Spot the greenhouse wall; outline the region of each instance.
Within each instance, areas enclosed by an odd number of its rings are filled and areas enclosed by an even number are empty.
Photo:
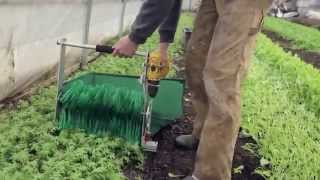
[[[299,13],[303,16],[304,16],[316,19],[320,19],[320,0],[297,0],[297,5]]]
[[[23,0],[0,0],[0,97],[0,101],[6,98],[14,95],[22,91],[38,80],[54,74],[59,58],[59,48],[56,44],[57,39],[66,38],[70,41],[78,43],[88,42],[94,44],[99,43],[103,40],[109,37],[115,36],[132,23],[143,1],[139,0],[130,0],[128,1],[120,0]],[[85,53],[78,49],[67,49],[67,67],[79,64],[81,57]],[[183,0],[183,8],[188,9],[192,7],[194,3],[190,0]],[[121,26],[121,13],[123,9],[124,3],[126,3],[123,19],[123,23]]]

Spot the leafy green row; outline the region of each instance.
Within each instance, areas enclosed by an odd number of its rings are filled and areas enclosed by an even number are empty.
[[[320,31],[314,28],[308,27],[281,19],[280,19],[273,17],[266,17],[265,20],[264,25],[264,29],[269,30],[278,34],[286,39],[287,39],[293,42],[295,46],[299,47],[300,48],[312,51],[320,51]]]
[[[285,53],[280,47],[276,45],[264,35],[259,35],[255,56],[256,56],[247,80],[244,85],[243,104],[243,127],[251,133],[259,143],[260,147],[259,152],[263,157],[269,159],[273,165],[271,174],[265,174],[271,179],[314,179],[320,176],[318,149],[320,148],[320,136],[319,134],[320,126],[318,122],[319,118],[320,86],[320,73],[311,66],[306,64],[289,53]]]
[[[278,76],[282,78],[284,83],[291,89],[290,95],[297,103],[301,103],[305,104],[306,108],[311,111],[315,113],[320,118],[320,72],[311,65],[305,63],[299,59],[299,57],[295,56],[290,53],[285,53],[279,46],[275,44],[269,39],[265,35],[261,35],[257,44],[256,55],[258,59],[262,59],[273,68],[274,72],[278,74]]]
[[[72,130],[67,130],[60,133],[54,128],[56,124],[54,121],[54,108],[56,92],[54,86],[39,89],[39,94],[32,97],[29,102],[25,101],[20,102],[17,109],[11,110],[3,110],[0,114],[0,178],[3,179],[62,179],[66,178],[73,179],[101,179],[101,177],[106,177],[111,180],[123,179],[120,167],[132,160],[137,161],[137,165],[141,164],[143,158],[141,152],[137,147],[128,145],[121,140],[108,137],[101,138],[86,134],[80,131]]]
[[[281,78],[278,73],[275,73],[273,67],[267,64],[265,57],[261,57],[253,61],[252,67],[247,79],[244,84],[242,117],[243,119],[242,127],[248,130],[251,135],[256,139],[259,144],[259,154],[271,162],[272,166],[271,173],[262,169],[257,170],[260,174],[264,175],[269,179],[316,179],[320,174],[318,149],[320,148],[318,119],[313,112],[306,109],[304,103],[300,104],[293,101],[290,94],[292,90],[287,85]]]

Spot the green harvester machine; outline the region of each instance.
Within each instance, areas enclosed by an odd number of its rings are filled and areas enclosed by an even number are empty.
[[[153,79],[149,79],[148,72],[157,70],[150,61],[150,54],[147,52],[137,52],[136,55],[144,57],[144,61],[141,76],[134,76],[118,75],[102,73],[88,73],[67,81],[64,80],[64,71],[66,52],[67,47],[91,49],[101,53],[113,53],[113,47],[102,45],[93,45],[69,43],[65,38],[57,42],[61,49],[57,77],[58,92],[56,108],[56,118],[58,122],[59,129],[72,129],[77,128],[82,129],[89,133],[100,135],[110,135],[123,138],[127,141],[133,144],[140,144],[144,150],[149,151],[156,152],[158,144],[158,142],[151,140],[154,134],[183,115],[183,103],[184,81],[177,79]]]

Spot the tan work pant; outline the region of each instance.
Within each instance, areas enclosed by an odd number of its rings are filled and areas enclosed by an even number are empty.
[[[203,0],[196,18],[193,32],[186,52],[187,80],[192,93],[193,104],[197,114],[194,126],[193,135],[200,139],[195,165],[194,176],[201,180],[226,180],[231,179],[231,170],[235,144],[240,125],[240,84],[245,75],[253,49],[255,45],[256,35],[260,29],[263,17],[264,10],[270,4],[269,0]]]

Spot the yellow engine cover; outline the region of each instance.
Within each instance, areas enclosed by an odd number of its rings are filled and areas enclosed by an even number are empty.
[[[166,77],[169,72],[171,67],[172,61],[171,57],[167,57],[167,63],[162,65],[159,51],[155,51],[149,54],[149,60],[148,67],[149,65],[147,76],[148,80],[158,81]]]

